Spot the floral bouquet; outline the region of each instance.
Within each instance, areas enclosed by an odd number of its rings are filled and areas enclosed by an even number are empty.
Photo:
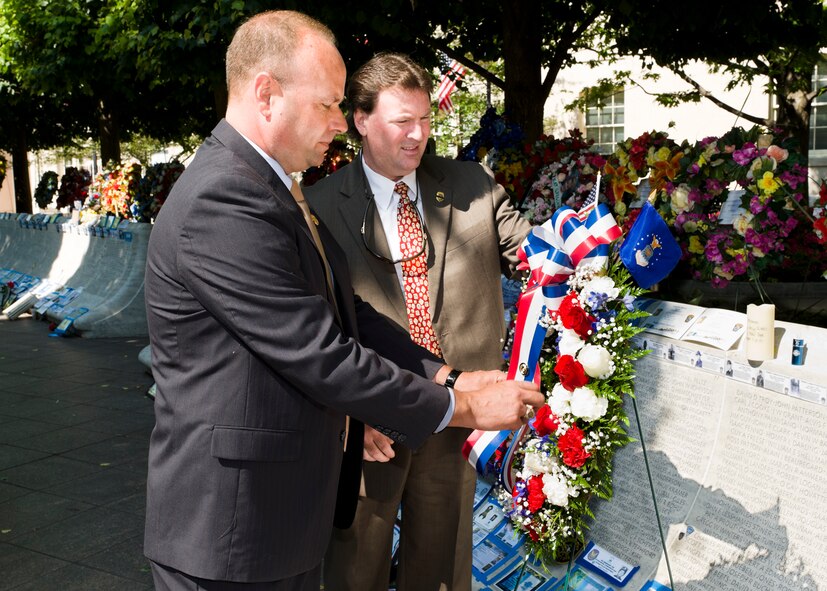
[[[567,138],[557,139],[552,136],[542,138],[535,143],[535,149],[529,158],[526,170],[530,171],[539,168],[521,206],[526,217],[534,224],[540,224],[548,220],[559,207],[565,205],[576,210],[580,209],[594,186],[598,174],[605,164],[607,159],[592,149],[594,141],[584,139],[581,132],[576,129],[570,131]]]
[[[52,171],[46,171],[42,176],[35,190],[34,199],[40,209],[44,209],[48,207],[58,189],[58,176],[56,172]]]
[[[609,187],[608,194],[616,214],[622,218],[627,212],[627,203],[637,197],[638,188],[637,184],[641,179],[649,177],[651,189],[656,191],[664,188],[666,183],[674,180],[680,168],[680,163],[686,148],[685,144],[680,145],[671,140],[665,132],[646,132],[637,138],[629,138],[618,144],[617,149],[608,158],[603,169],[604,178]]]
[[[649,188],[645,195],[671,227],[683,250],[682,275],[711,282],[714,287],[722,287],[732,280],[748,280],[798,278],[827,268],[827,257],[818,243],[818,214],[810,208],[806,198],[806,168],[792,138],[756,126],[750,129],[734,128],[722,136],[705,138],[693,145],[676,143],[661,132],[652,132],[621,143],[603,169],[615,210],[627,228],[638,211],[627,207],[639,198],[636,183],[646,176]],[[725,215],[732,205],[740,208],[735,215]],[[725,205],[733,193],[737,203]]]
[[[138,190],[138,186],[141,176],[141,166],[137,163],[131,163],[116,167],[111,171],[106,171],[98,174],[89,188],[89,197],[84,207],[87,212],[102,215],[111,214],[124,218],[131,218],[131,212],[130,207]]]
[[[644,290],[636,286],[614,250],[606,266],[600,262],[578,266],[568,281],[568,290],[557,310],[549,311],[541,322],[548,328],[540,364],[541,385],[547,394],[547,401],[530,423],[507,469],[513,470],[513,489],[501,489],[500,500],[516,531],[526,533],[529,552],[543,562],[568,560],[583,544],[588,521],[593,515],[589,507],[591,496],[608,499],[612,496],[611,470],[614,452],[629,441],[625,428],[629,423],[623,407],[624,395],[633,396],[634,362],[648,353],[634,348],[630,339],[641,330],[633,322],[647,313],[634,310],[633,302]]]
[[[472,136],[467,145],[460,150],[458,159],[484,162],[494,173],[495,179],[508,193],[517,204],[522,201],[530,181],[526,181],[528,160],[532,148],[524,143],[524,134],[519,125],[510,121],[506,115],[499,115],[492,106],[485,113],[480,121],[480,129]]]
[[[144,176],[139,181],[137,191],[130,205],[130,212],[133,219],[140,222],[149,222],[154,219],[165,201],[172,187],[185,169],[184,165],[178,162],[160,163],[148,167]]]
[[[83,168],[67,167],[61,179],[56,205],[58,209],[65,207],[74,207],[75,202],[83,203],[86,199],[88,195],[88,190],[92,180],[90,172]]]
[[[16,283],[12,281],[0,282],[0,311],[4,310],[13,303],[17,297],[14,291],[16,286]]]

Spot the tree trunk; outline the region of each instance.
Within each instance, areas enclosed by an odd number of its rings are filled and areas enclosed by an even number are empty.
[[[113,106],[109,99],[102,99],[99,104],[98,122],[101,153],[102,170],[109,170],[115,165],[119,165],[121,161],[119,130],[119,124],[117,112]]]
[[[811,110],[811,102],[807,98],[807,92],[797,91],[778,95],[779,113],[777,124],[798,140],[799,150],[804,160],[804,166],[808,163],[809,141],[809,126]]]
[[[505,74],[505,113],[523,128],[528,141],[535,141],[543,131],[543,110],[546,97],[543,92],[541,74],[542,37],[540,0],[516,0],[503,6],[503,51]]]
[[[798,142],[800,152],[804,160],[804,165],[807,166],[809,147],[809,129],[811,110],[812,96],[810,92],[811,80],[809,74],[805,77],[795,71],[789,70],[778,79],[776,99],[778,106],[777,124],[791,134]]]
[[[17,129],[14,147],[12,151],[12,162],[15,197],[15,208],[17,213],[32,213],[32,199],[31,186],[29,177],[28,152],[27,132],[23,129]]]

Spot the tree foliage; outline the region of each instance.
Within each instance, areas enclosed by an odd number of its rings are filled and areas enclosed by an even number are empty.
[[[619,3],[607,23],[615,39],[618,55],[638,56],[648,64],[656,64],[673,71],[688,84],[690,90],[676,95],[661,95],[661,102],[668,105],[685,100],[707,99],[724,109],[760,125],[783,127],[796,138],[806,159],[811,104],[816,97],[827,91],[827,87],[812,88],[812,75],[827,45],[827,4],[822,0],[731,0],[727,2],[712,0],[697,0],[689,11],[685,4],[667,0],[647,0],[647,10],[642,10],[639,2],[626,0]],[[778,111],[769,118],[741,112],[739,106],[727,104],[704,88],[687,73],[686,66],[696,60],[708,64],[713,72],[721,73],[729,79],[728,90],[742,84],[752,84],[760,77],[766,80],[766,92],[775,98]],[[667,37],[662,34],[665,30],[671,31]]]

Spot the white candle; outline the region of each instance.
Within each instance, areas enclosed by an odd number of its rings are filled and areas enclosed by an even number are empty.
[[[749,304],[747,308],[746,353],[747,360],[761,361],[773,359],[775,355],[774,328],[775,306],[771,304],[763,304],[759,305]]]

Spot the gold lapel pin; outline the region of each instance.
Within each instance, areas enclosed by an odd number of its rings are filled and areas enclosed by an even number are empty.
[[[316,215],[311,213],[311,219],[316,226],[319,226],[319,222],[320,223]]]
[[[443,202],[445,200],[445,196],[443,192],[442,193],[441,191],[436,193],[436,201],[439,203]]]

